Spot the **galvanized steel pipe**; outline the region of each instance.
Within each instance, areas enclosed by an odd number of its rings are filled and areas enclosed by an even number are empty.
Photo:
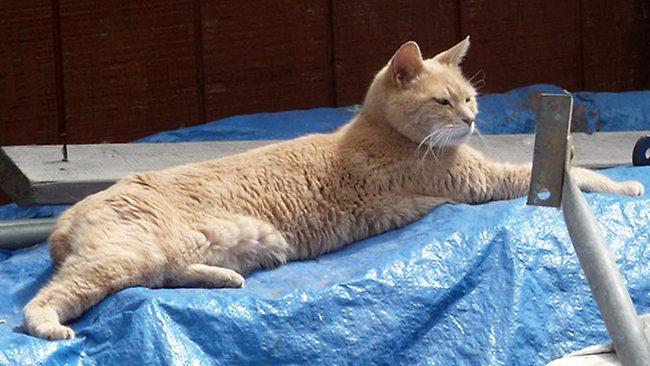
[[[49,218],[45,219],[33,219],[0,221],[0,249],[7,249],[11,250],[28,247],[40,243],[45,242],[50,234],[56,221],[56,218]]]
[[[572,178],[570,172],[566,172],[563,185],[562,208],[565,220],[572,242],[601,314],[613,343],[619,361],[625,366],[650,366],[650,346],[635,308],[627,291],[622,277],[605,242],[594,216],[593,211]]]

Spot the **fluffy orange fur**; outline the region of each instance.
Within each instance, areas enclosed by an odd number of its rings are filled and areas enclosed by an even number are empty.
[[[62,324],[78,316],[108,295],[131,286],[166,287],[242,287],[246,274],[260,267],[270,268],[289,261],[315,257],[367,237],[400,227],[423,216],[436,206],[446,202],[478,203],[522,196],[527,192],[531,166],[510,165],[490,161],[464,143],[474,128],[474,119],[478,111],[475,89],[462,74],[459,65],[469,46],[469,38],[429,60],[423,60],[415,42],[404,44],[373,80],[359,114],[335,133],[313,135],[250,151],[236,156],[126,177],[110,188],[88,197],[72,207],[61,216],[50,239],[51,253],[58,270],[51,280],[24,309],[27,330],[33,335],[50,340],[72,338],[75,332]],[[582,190],[632,195],[642,195],[643,187],[637,182],[615,182],[592,171],[577,168],[572,171]]]

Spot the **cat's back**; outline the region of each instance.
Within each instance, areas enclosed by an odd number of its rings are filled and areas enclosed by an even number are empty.
[[[302,176],[329,170],[333,163],[339,160],[335,136],[327,134],[315,134],[295,139],[265,146],[232,156],[184,165],[157,172],[145,173],[158,179],[169,180],[175,184],[182,181],[189,181],[199,184],[198,180],[208,181],[214,183],[236,183],[232,180],[245,180],[278,177]]]
[[[149,200],[162,201],[171,206],[179,208],[188,213],[218,208],[238,208],[250,212],[264,208],[265,203],[274,201],[302,200],[319,193],[317,189],[326,183],[336,173],[343,161],[334,135],[326,134],[315,134],[288,141],[262,147],[228,157],[180,166],[160,171],[137,173],[120,180],[117,184],[98,195],[97,199],[106,200],[114,199],[114,195],[139,197],[145,194]]]

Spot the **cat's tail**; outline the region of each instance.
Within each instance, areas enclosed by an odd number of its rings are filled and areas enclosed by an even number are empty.
[[[74,337],[74,330],[61,324],[66,321],[75,318],[91,306],[107,296],[108,292],[101,287],[89,286],[81,279],[75,279],[65,273],[56,275],[24,308],[24,317],[26,329],[29,334],[48,340],[70,339]]]
[[[61,323],[72,317],[73,309],[82,307],[80,305],[83,295],[73,290],[73,284],[61,278],[55,277],[42,289],[38,293],[24,308],[24,314],[25,326],[28,333],[37,337],[49,340],[71,339],[75,335],[73,330]]]
[[[62,325],[67,321],[78,317],[91,307],[109,295],[130,286],[148,284],[144,279],[145,271],[132,265],[128,267],[115,262],[115,258],[102,262],[82,262],[72,263],[68,260],[48,284],[39,291],[35,297],[24,307],[24,317],[26,329],[29,334],[48,340],[70,339],[75,336],[74,331],[69,327]],[[146,268],[147,264],[141,266]]]

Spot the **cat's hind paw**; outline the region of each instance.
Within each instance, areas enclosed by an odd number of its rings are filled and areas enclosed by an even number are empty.
[[[58,324],[48,323],[37,325],[32,334],[40,338],[45,339],[52,341],[57,340],[66,340],[73,339],[75,335],[74,331],[69,327]]]
[[[186,268],[173,274],[167,278],[166,287],[183,287],[206,288],[240,288],[244,286],[245,280],[240,274],[230,269],[216,266],[212,266],[201,264],[192,264]]]

